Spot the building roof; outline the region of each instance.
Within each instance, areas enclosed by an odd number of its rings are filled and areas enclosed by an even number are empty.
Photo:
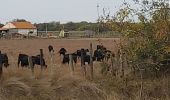
[[[0,31],[5,31],[9,29],[4,28],[0,28]]]
[[[32,24],[29,22],[10,22],[16,27],[14,28],[21,29],[36,29],[36,27]]]

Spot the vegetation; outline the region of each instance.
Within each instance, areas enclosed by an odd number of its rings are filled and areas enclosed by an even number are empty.
[[[34,98],[41,99],[45,97],[50,100],[56,99],[60,100],[65,99],[80,99],[84,98],[88,100],[92,94],[92,99],[103,100],[163,100],[169,100],[170,96],[170,92],[169,91],[170,87],[169,82],[170,80],[168,75],[170,74],[169,69],[170,56],[169,52],[170,36],[170,9],[167,0],[158,0],[154,1],[148,0],[134,0],[135,4],[134,6],[138,6],[137,8],[131,7],[132,6],[125,1],[122,6],[115,16],[111,16],[105,11],[103,16],[98,23],[93,23],[85,22],[75,23],[71,22],[64,24],[60,24],[60,22],[56,22],[44,23],[35,24],[40,31],[45,31],[46,26],[49,27],[48,30],[53,31],[59,31],[64,27],[68,31],[77,31],[90,30],[102,32],[105,31],[113,31],[117,33],[121,34],[121,38],[117,41],[114,42],[117,43],[118,50],[115,50],[115,57],[111,65],[106,62],[101,64],[100,73],[101,74],[96,74],[95,79],[91,81],[84,80],[74,77],[62,77],[61,72],[58,67],[56,74],[59,74],[51,77],[47,84],[49,90],[45,91],[47,87],[40,87],[38,92],[47,96],[40,95],[36,94],[34,88],[29,89],[27,88],[31,86],[24,85],[27,82],[18,82],[19,86],[26,87],[24,91],[28,89],[28,95]],[[2,88],[6,91],[11,84],[10,82],[6,85],[4,81]],[[169,62],[162,65],[160,63],[168,60]],[[36,81],[31,84],[33,86],[37,84]],[[100,68],[96,67],[96,71],[99,73],[99,69]],[[44,89],[45,93],[41,93],[41,89]],[[111,69],[111,67],[115,67],[115,69]],[[87,85],[83,83],[87,81]],[[89,93],[91,94],[84,94]],[[57,77],[60,76],[60,78]]]
[[[0,23],[0,28],[4,26],[4,24]]]
[[[108,73],[107,75],[105,74],[106,81],[100,85],[109,92],[112,91],[114,96],[111,96],[111,100],[114,98],[116,100],[169,100],[170,96],[169,90],[169,66],[170,56],[169,52],[170,36],[170,6],[168,0],[134,0],[135,4],[134,3],[133,8],[128,2],[124,2],[117,14],[113,16],[109,15],[109,13],[103,16],[101,21],[107,25],[110,29],[119,33],[122,34],[120,39],[117,42],[118,49],[116,52],[116,62],[115,66],[118,66],[118,70],[116,71],[118,74],[115,78],[112,74]],[[107,65],[102,65],[103,68]]]
[[[93,23],[84,21],[75,23],[74,22],[70,22],[63,24],[62,24],[59,22],[58,22],[52,21],[54,22],[45,23],[41,23],[35,24],[37,27],[39,31],[44,31],[46,30],[46,26],[47,27],[49,31],[59,31],[64,28],[66,31],[80,31],[91,30],[97,32],[109,31],[109,30],[105,25],[105,28],[103,24],[98,25],[100,24],[96,23]],[[98,30],[99,29],[101,30]]]
[[[165,0],[151,1],[147,0],[139,1],[135,0],[137,1],[134,1],[139,8],[135,9],[130,6],[127,2],[125,2],[120,10],[117,14],[117,15],[112,18],[114,19],[109,19],[108,20],[107,15],[104,20],[109,27],[113,30],[118,32],[123,35],[122,36],[120,45],[120,49],[122,49],[122,52],[126,53],[127,59],[134,64],[133,65],[133,66],[138,65],[144,63],[151,65],[152,63],[158,64],[160,61],[165,59],[165,55],[167,55],[167,49],[169,44],[170,38],[170,12],[169,5]],[[137,20],[134,20],[134,17],[137,17]]]

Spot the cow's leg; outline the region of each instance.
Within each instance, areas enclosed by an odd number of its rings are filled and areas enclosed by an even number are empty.
[[[18,61],[17,65],[18,63],[18,67],[19,69],[20,60],[18,57]]]
[[[3,71],[2,64],[0,67],[0,80],[2,77]]]

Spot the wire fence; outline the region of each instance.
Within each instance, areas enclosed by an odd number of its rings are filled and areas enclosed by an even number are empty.
[[[122,35],[120,34],[112,31],[106,32],[102,32],[98,33],[91,31],[68,31],[70,32],[65,32],[65,33],[64,37],[61,38],[119,38]],[[38,31],[37,34],[37,36],[32,36],[28,34],[29,35],[22,35],[17,33],[13,34],[15,33],[10,34],[10,33],[3,35],[5,34],[0,34],[0,38],[3,39],[16,39],[31,38],[60,38],[62,37],[59,37],[60,31]]]

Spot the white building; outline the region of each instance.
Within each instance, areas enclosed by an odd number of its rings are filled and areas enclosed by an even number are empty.
[[[4,33],[15,34],[19,34],[23,35],[28,36],[28,34],[32,36],[37,36],[37,29],[34,25],[29,22],[12,22],[8,23],[1,28],[0,29],[1,32]]]

